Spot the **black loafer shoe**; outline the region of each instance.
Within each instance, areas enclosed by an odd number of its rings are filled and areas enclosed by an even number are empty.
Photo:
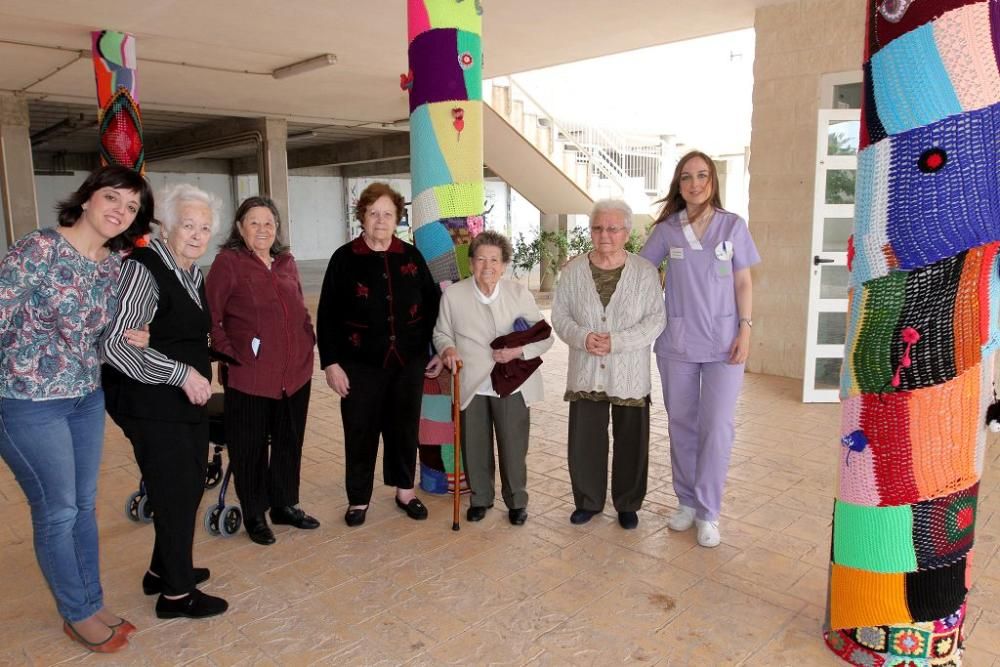
[[[359,526],[365,523],[366,517],[367,507],[361,508],[348,509],[345,515],[345,523],[350,527],[354,527]]]
[[[513,525],[517,526],[522,525],[526,522],[528,515],[526,509],[522,508],[510,509],[508,513],[509,522]]]
[[[579,525],[584,524],[590,521],[593,517],[600,512],[581,509],[577,509],[570,515],[570,522],[575,525]]]
[[[638,528],[639,520],[636,512],[632,511],[618,512],[618,521],[621,527],[628,530]]]
[[[161,594],[163,591],[163,583],[161,577],[153,575],[148,570],[144,576],[142,582],[142,590],[145,595]],[[196,585],[207,581],[210,577],[210,570],[207,568],[193,568],[194,580]]]
[[[466,515],[466,519],[471,522],[477,522],[482,520],[486,517],[487,510],[493,507],[492,504],[488,506],[470,506],[467,511]]]
[[[418,498],[414,498],[405,504],[396,496],[395,501],[397,506],[404,511],[405,511],[409,518],[416,520],[425,520],[428,516],[428,510]]]
[[[180,599],[169,599],[161,595],[156,602],[155,611],[157,618],[164,619],[183,617],[197,619],[205,618],[221,614],[228,609],[228,604],[224,599],[202,593],[199,589],[194,589],[191,593]]]
[[[279,525],[290,525],[296,528],[309,530],[318,528],[320,525],[319,521],[305,513],[302,509],[292,506],[271,508],[269,513],[272,524]]]
[[[270,545],[275,543],[276,539],[271,529],[268,525],[263,515],[255,517],[244,517],[244,526],[251,540],[256,543],[262,545]]]

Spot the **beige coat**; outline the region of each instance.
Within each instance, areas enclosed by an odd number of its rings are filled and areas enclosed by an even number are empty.
[[[498,337],[512,332],[514,322],[519,316],[532,324],[544,319],[530,291],[519,283],[503,279],[499,283],[499,296],[490,305],[483,304],[476,296],[473,279],[469,277],[448,287],[442,296],[437,323],[433,335],[433,343],[439,353],[450,347],[456,347],[464,363],[460,375],[462,398],[462,409],[466,408],[488,377],[494,365],[490,342]],[[526,404],[541,400],[544,394],[542,376],[539,368],[521,386],[520,391]],[[554,340],[550,334],[549,339],[523,346],[523,358],[528,359],[540,356],[552,346]]]

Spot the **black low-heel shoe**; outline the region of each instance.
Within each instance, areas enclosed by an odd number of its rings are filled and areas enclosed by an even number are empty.
[[[525,508],[517,508],[508,510],[508,517],[511,525],[519,526],[524,524],[527,520],[528,514]]]
[[[275,543],[276,539],[272,531],[263,515],[255,517],[244,517],[244,526],[250,539],[254,542],[261,545],[270,545]]]
[[[182,617],[196,619],[206,618],[224,613],[228,608],[228,604],[224,599],[202,593],[199,589],[194,589],[187,596],[177,599],[169,599],[161,595],[156,602],[155,612],[157,617],[161,619],[177,618]]]
[[[345,523],[350,527],[356,527],[364,524],[366,519],[367,507],[359,508],[348,509],[345,514]]]
[[[484,519],[488,510],[494,506],[492,504],[488,506],[470,506],[467,511],[466,516],[467,521],[474,522],[480,521]]]
[[[320,525],[319,521],[305,513],[302,509],[294,506],[272,508],[269,512],[272,524],[279,525],[290,525],[296,528],[309,530],[318,528]]]
[[[142,589],[145,596],[163,593],[163,585],[162,578],[154,575],[147,571],[144,576],[142,582]],[[207,581],[210,577],[210,570],[207,568],[193,568],[194,580],[196,585]]]
[[[428,510],[418,498],[414,498],[404,504],[397,496],[395,500],[397,507],[405,511],[409,518],[416,520],[423,520],[428,518]]]

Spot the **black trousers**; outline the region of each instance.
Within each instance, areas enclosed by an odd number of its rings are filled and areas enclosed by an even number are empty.
[[[225,392],[225,405],[224,418],[226,441],[237,494],[244,514],[250,517],[261,517],[270,507],[284,507],[298,505],[302,451],[311,387],[311,380],[290,396],[284,395],[279,399],[250,395],[228,387]]]
[[[152,505],[155,539],[149,570],[161,577],[164,595],[185,595],[195,588],[192,558],[193,540],[198,509],[204,490],[208,444],[208,419],[193,423],[140,419],[118,415],[116,420],[133,446],[135,457],[144,480],[148,501]]]
[[[350,386],[348,396],[340,401],[345,440],[345,484],[350,505],[367,505],[373,492],[374,476],[380,435],[383,442],[383,479],[385,485],[406,489],[413,488],[415,472],[424,371],[427,360],[422,358],[408,362],[403,367],[383,368],[349,363],[342,366],[348,377]]]
[[[608,435],[609,410],[614,438],[611,488],[613,505],[618,512],[639,511],[647,490],[649,439],[649,397],[642,407],[612,405],[609,401],[576,400],[570,402],[569,424],[568,463],[575,504],[578,509],[601,512],[604,508],[607,490],[609,440]]]

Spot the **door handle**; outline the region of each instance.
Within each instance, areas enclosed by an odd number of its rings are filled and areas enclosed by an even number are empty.
[[[813,261],[814,266],[822,264],[832,263],[836,260],[826,258],[822,258],[815,254]]]

